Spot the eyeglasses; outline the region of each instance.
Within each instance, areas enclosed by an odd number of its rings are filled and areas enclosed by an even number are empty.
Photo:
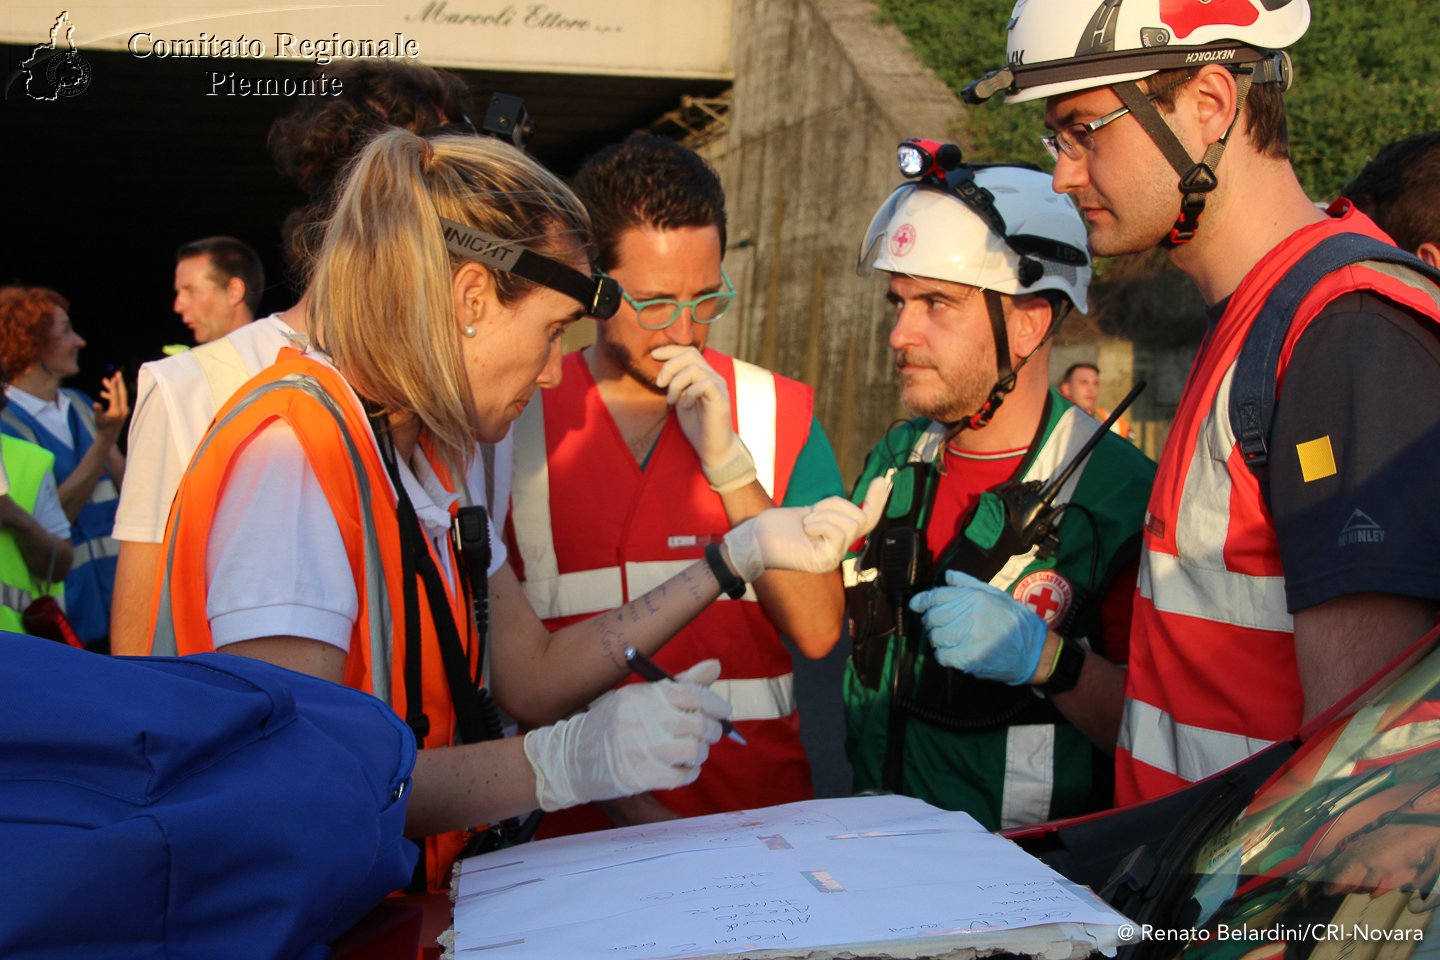
[[[691,301],[681,301],[671,298],[659,298],[637,301],[626,291],[622,291],[623,299],[635,310],[640,327],[654,331],[666,329],[678,320],[683,310],[690,309],[693,322],[701,324],[710,324],[724,316],[738,293],[722,267],[721,274],[726,290],[703,295]],[[600,276],[608,276],[602,271]]]
[[[1080,160],[1093,149],[1093,139],[1096,132],[1131,112],[1129,107],[1123,106],[1093,121],[1073,124],[1058,131],[1052,135],[1041,135],[1040,140],[1054,160],[1058,162],[1062,153],[1071,160]],[[1193,79],[1193,75],[1187,73],[1156,91],[1146,94],[1146,99],[1151,101],[1176,89]]]
[[[1093,121],[1073,124],[1051,135],[1041,135],[1040,140],[1054,160],[1058,162],[1062,153],[1072,160],[1079,160],[1087,153],[1093,149],[1093,136],[1099,130],[1129,113],[1131,108],[1123,106]]]

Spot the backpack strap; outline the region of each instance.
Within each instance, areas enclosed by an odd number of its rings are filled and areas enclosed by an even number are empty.
[[[1266,506],[1270,507],[1268,461],[1275,405],[1279,359],[1298,306],[1321,279],[1339,269],[1365,261],[1396,264],[1408,268],[1440,287],[1440,271],[1393,245],[1365,235],[1346,232],[1323,240],[1288,270],[1272,290],[1246,338],[1235,365],[1229,401],[1229,420],[1244,461],[1259,483]]]

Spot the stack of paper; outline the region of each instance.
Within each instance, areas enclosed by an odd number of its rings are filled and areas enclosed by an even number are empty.
[[[1000,951],[1063,960],[1098,952],[1114,956],[1123,916],[1003,838],[989,833],[966,814],[947,812],[911,798],[887,796],[813,801],[561,838],[503,850],[462,862],[455,888],[455,920],[449,957],[491,960],[671,960],[718,957],[817,958],[831,955],[900,957],[979,956]]]

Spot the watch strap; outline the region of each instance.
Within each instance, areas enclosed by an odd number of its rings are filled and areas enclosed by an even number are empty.
[[[1085,648],[1078,643],[1061,638],[1060,647],[1057,653],[1054,667],[1047,682],[1039,685],[1038,689],[1047,696],[1070,691],[1077,685],[1086,654]]]
[[[724,593],[732,600],[739,600],[746,594],[746,583],[728,564],[721,552],[721,544],[712,542],[705,547],[704,557]]]

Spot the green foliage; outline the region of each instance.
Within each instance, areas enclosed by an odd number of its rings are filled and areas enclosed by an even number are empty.
[[[1433,0],[1395,0],[1381,5],[1312,0],[1313,23],[1307,34],[1291,51],[1296,67],[1296,83],[1286,97],[1295,167],[1303,185],[1316,200],[1331,200],[1381,147],[1407,134],[1440,127],[1440,4]],[[894,23],[907,36],[919,56],[957,95],[966,83],[1005,61],[1005,27],[1015,0],[878,0],[882,18]],[[966,110],[960,137],[968,156],[978,161],[1019,160],[1048,164],[1049,159],[1036,139],[1043,129],[1043,107],[1037,103],[1006,107],[994,102]]]
[[[1334,198],[1382,146],[1411,133],[1440,128],[1440,4],[1435,0],[1392,0],[1384,5],[1311,0],[1313,22],[1305,37],[1291,49],[1297,76],[1286,98],[1293,163],[1309,195],[1321,202]],[[1191,286],[1158,254],[1098,263],[1088,329],[1162,349],[1197,342],[1203,327],[1203,305]],[[907,37],[923,62],[958,95],[967,83],[1005,62],[1006,26],[1015,0],[877,0],[882,19],[893,22]],[[1049,170],[1050,160],[1037,138],[1043,132],[1043,103],[1004,106],[997,100],[966,109],[957,136],[968,158],[977,161],[1029,161]]]

